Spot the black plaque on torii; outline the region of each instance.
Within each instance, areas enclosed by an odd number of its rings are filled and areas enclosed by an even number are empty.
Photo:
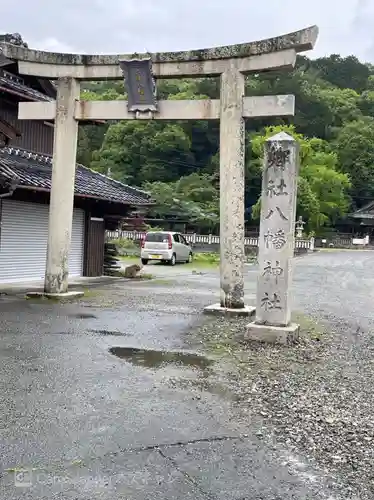
[[[120,60],[119,63],[124,75],[125,86],[128,96],[128,111],[138,113],[154,113],[158,111],[156,92],[156,83],[152,71],[152,62],[150,58],[146,59],[140,59]]]

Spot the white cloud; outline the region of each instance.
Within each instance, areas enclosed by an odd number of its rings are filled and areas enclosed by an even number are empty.
[[[72,51],[90,53],[122,53],[147,50],[151,51],[180,50],[246,42],[278,35],[316,24],[320,27],[320,37],[313,55],[318,56],[334,53],[345,55],[354,54],[363,59],[374,61],[374,0],[272,0],[265,2],[254,0],[163,0],[158,2],[154,0],[62,0],[58,2],[49,2],[49,9],[45,9],[45,0],[19,0],[14,4],[7,2],[2,8],[2,18],[7,20],[6,32],[20,32],[32,47],[48,50]]]
[[[77,51],[72,46],[62,42],[53,37],[49,37],[39,41],[27,40],[28,44],[29,44],[30,48],[33,48],[37,50],[43,50],[45,51],[56,52],[74,53]]]

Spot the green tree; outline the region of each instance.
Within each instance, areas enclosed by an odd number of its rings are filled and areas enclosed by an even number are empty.
[[[374,198],[374,118],[370,117],[365,117],[360,120],[353,121],[346,124],[340,131],[333,145],[337,152],[341,171],[345,173],[350,177],[352,185],[351,194],[355,207],[359,208],[370,201]]]
[[[77,161],[82,164],[86,166],[90,166],[93,156],[94,151],[100,149],[104,139],[107,130],[110,124],[106,123],[99,123],[97,124],[80,124],[78,131],[77,156]]]
[[[185,176],[174,182],[168,183],[161,182],[145,183],[143,188],[150,192],[155,203],[154,207],[151,210],[151,215],[157,217],[177,216],[184,219],[187,219],[199,226],[203,230],[213,230],[217,225],[219,221],[219,197],[218,192],[212,181],[212,177],[206,174],[201,175],[194,173],[187,176]]]
[[[349,207],[349,201],[348,191],[350,187],[349,176],[337,170],[338,162],[337,155],[331,151],[329,146],[325,141],[316,138],[308,139],[297,133],[293,126],[278,126],[276,127],[268,127],[263,135],[259,135],[253,138],[252,143],[253,150],[259,157],[263,155],[265,140],[282,130],[291,135],[299,143],[300,157],[300,167],[298,185],[297,212],[307,221],[308,230],[317,232],[324,226],[333,224],[337,218],[345,214]],[[258,219],[260,212],[260,197],[253,211],[253,216]]]
[[[344,58],[337,54],[333,54],[328,57],[319,58],[311,62],[311,67],[318,70],[322,79],[329,82],[335,86],[342,88],[348,88],[360,92],[366,89],[368,80],[370,74],[370,70],[368,66],[362,63],[354,56],[349,56]]]
[[[152,181],[159,180],[163,182],[173,181],[191,171],[195,162],[191,152],[191,143],[181,126],[176,123],[166,124],[154,121],[139,122],[133,121],[121,121],[109,127],[105,136],[102,147],[93,154],[92,167],[99,171],[105,172],[110,168],[113,176],[118,180],[138,185],[146,181]]]
[[[374,117],[374,81],[373,84],[373,89],[369,89],[365,91],[361,94],[359,98],[358,105],[363,115],[368,116]]]

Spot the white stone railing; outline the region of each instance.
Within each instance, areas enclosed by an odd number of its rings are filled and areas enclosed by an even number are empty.
[[[220,237],[212,234],[204,235],[194,233],[192,234],[185,234],[183,235],[190,244],[204,244],[208,245],[220,243]],[[146,232],[128,231],[120,231],[107,231],[106,234],[108,240],[117,239],[126,239],[138,241],[145,237]],[[314,250],[314,238],[306,239],[297,239],[296,237],[295,244],[296,248],[310,250]],[[245,237],[245,246],[256,247],[258,246],[258,237]]]

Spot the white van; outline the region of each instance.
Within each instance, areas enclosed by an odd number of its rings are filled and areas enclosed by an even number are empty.
[[[192,248],[182,234],[174,232],[155,231],[146,233],[145,237],[142,241],[141,246],[141,260],[143,265],[147,265],[149,261],[160,261],[174,266],[177,262],[181,262],[188,263],[192,262],[193,256]]]

